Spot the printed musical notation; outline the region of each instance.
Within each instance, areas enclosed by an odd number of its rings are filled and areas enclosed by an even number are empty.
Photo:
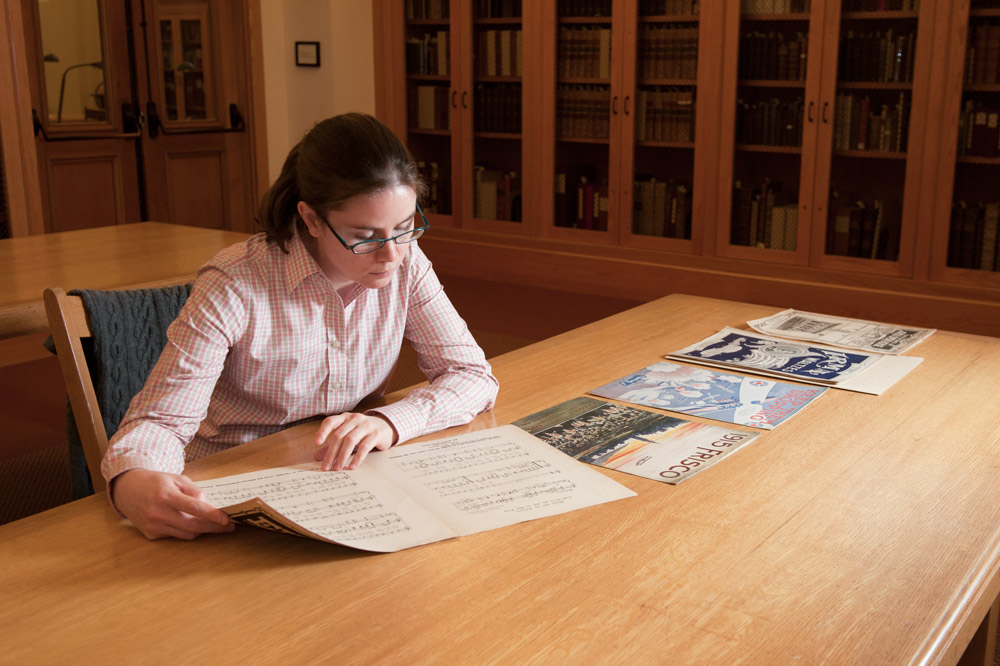
[[[268,470],[201,482],[207,501],[229,513],[234,520],[274,530],[377,552],[389,552],[587,507],[635,494],[599,473],[588,468],[514,426],[505,426],[461,436],[409,445],[373,453],[357,471],[321,472],[317,463]]]

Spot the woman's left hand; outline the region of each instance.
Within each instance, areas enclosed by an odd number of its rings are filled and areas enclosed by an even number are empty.
[[[357,468],[371,450],[386,450],[394,444],[397,436],[394,428],[388,421],[380,416],[350,412],[346,412],[325,418],[317,431],[314,442],[317,449],[314,454],[315,460],[322,460],[321,468],[325,471]]]

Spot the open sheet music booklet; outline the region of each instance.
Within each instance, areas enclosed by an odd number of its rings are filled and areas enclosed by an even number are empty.
[[[569,457],[515,426],[509,425],[455,437],[412,444],[372,453],[356,471],[323,472],[318,462],[238,475],[198,482],[210,504],[225,511],[235,522],[374,552],[390,552],[566,512],[632,496],[636,493]]]

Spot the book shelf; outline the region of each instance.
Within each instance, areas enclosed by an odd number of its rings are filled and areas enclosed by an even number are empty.
[[[1000,335],[1000,200],[995,187],[1000,173],[1000,1],[890,0],[563,0],[552,3],[524,3],[513,0],[380,0],[375,4],[379,79],[377,113],[406,140],[418,161],[436,166],[428,178],[438,195],[428,203],[437,232],[421,242],[445,272],[472,276],[495,270],[512,282],[592,293],[647,298],[678,291]],[[448,41],[446,69],[430,56],[409,56],[415,50],[433,51],[434,42]],[[433,96],[446,110],[432,128],[426,107]],[[439,12],[428,17],[417,6]]]

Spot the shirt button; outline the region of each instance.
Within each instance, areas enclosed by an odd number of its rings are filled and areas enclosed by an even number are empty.
[[[335,340],[330,343],[330,347],[333,349],[340,349],[341,345],[339,341]]]
[[[335,382],[331,384],[331,388],[338,391],[342,389],[342,384],[338,383],[339,382]]]

